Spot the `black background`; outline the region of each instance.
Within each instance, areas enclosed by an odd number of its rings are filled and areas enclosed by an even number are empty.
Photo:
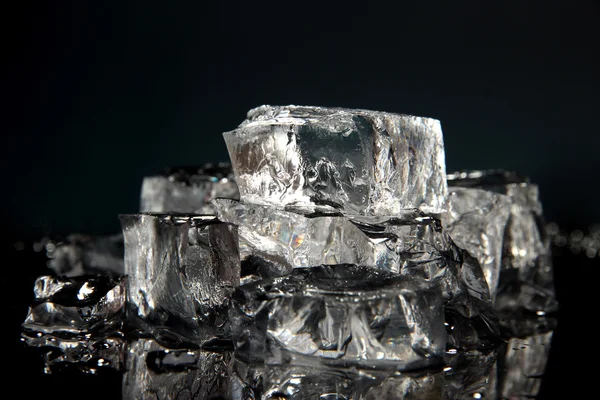
[[[600,9],[596,1],[557,1],[355,2],[160,2],[124,1],[22,2],[3,11],[3,52],[7,69],[3,76],[4,120],[2,138],[2,232],[6,258],[2,280],[3,304],[10,304],[7,346],[15,351],[14,377],[31,381],[30,391],[75,397],[65,377],[41,377],[37,355],[18,347],[18,325],[24,317],[33,279],[44,269],[13,249],[14,242],[31,240],[50,233],[111,233],[120,230],[116,214],[137,211],[142,176],[161,171],[166,166],[195,164],[228,159],[221,133],[236,128],[248,109],[263,104],[295,104],[364,108],[434,117],[442,121],[448,169],[505,168],[530,176],[540,187],[546,218],[568,229],[583,228],[600,221],[598,199],[600,134],[598,124]],[[557,261],[558,292],[563,307],[542,398],[555,398],[558,389],[577,395],[598,387],[583,361],[592,359],[596,340],[588,323],[597,305],[598,260],[566,254]],[[98,396],[115,389],[114,380],[77,377]]]

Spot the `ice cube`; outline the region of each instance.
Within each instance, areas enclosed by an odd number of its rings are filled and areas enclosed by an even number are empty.
[[[510,201],[510,213],[504,236],[502,263],[495,299],[495,306],[498,311],[509,313],[519,309],[525,309],[535,313],[546,313],[556,311],[558,307],[556,300],[553,279],[553,272],[549,240],[545,232],[538,186],[512,173],[504,171],[473,171],[449,174],[449,184],[453,187],[461,187],[478,188],[506,196]]]
[[[291,106],[262,106],[249,111],[247,119],[235,130],[224,134],[242,200],[247,203],[268,204],[279,206],[294,205],[326,204],[350,214],[379,215],[395,215],[403,209],[418,208],[427,212],[439,212],[443,207],[447,190],[443,141],[440,123],[434,119],[372,111],[334,108]]]
[[[478,259],[485,276],[492,297],[496,294],[501,267],[504,236],[506,226],[510,213],[511,202],[507,196],[480,189],[455,187],[450,186],[446,210],[441,217],[442,224],[455,243],[461,248],[466,250]]]
[[[242,266],[242,283],[253,282],[270,276],[281,276],[291,273],[294,269],[320,265],[333,265],[343,264],[367,266],[397,274],[426,280],[436,285],[450,314],[457,319],[478,319],[477,329],[472,332],[470,322],[453,324],[470,330],[468,335],[459,330],[455,330],[457,345],[470,347],[479,345],[484,337],[491,339],[498,334],[496,318],[491,307],[489,291],[478,261],[463,251],[457,248],[436,219],[413,210],[402,213],[395,217],[353,216],[314,214],[300,214],[301,209],[295,208],[295,212],[277,209],[270,207],[222,199],[214,202],[220,220],[238,225]]]
[[[145,177],[142,183],[140,212],[155,212],[159,213],[170,212],[210,214],[214,212],[209,200],[220,197],[238,199],[239,194],[230,165],[226,162],[216,164],[206,164],[197,168],[172,168],[162,175]]]
[[[397,273],[420,276],[433,280],[444,274],[444,267],[457,258],[457,248],[442,230],[438,220],[413,210],[403,212],[395,217],[345,217],[340,215],[308,214],[276,209],[268,206],[249,204],[226,199],[213,201],[219,220],[239,226],[240,257],[245,267],[260,260],[271,275],[283,275],[290,273],[292,269],[317,265],[352,264],[371,266]]]
[[[221,223],[211,216],[154,214],[121,215],[126,247],[125,258],[125,271],[128,277],[128,307],[132,316],[137,318],[144,330],[150,330],[154,338],[165,345],[175,347],[193,344],[199,345],[203,341],[225,334],[225,309],[228,296],[239,283],[239,258],[237,248],[237,235],[235,226]]]
[[[347,265],[331,265],[292,270],[291,275],[266,280],[241,286],[236,292],[230,312],[232,331],[238,357],[253,362],[263,362],[269,364],[291,363],[295,364],[314,363],[343,366],[391,367],[406,370],[439,364],[445,350],[444,311],[439,289],[426,281],[393,274],[372,268]]]

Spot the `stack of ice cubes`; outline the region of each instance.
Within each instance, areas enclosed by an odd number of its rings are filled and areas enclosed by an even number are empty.
[[[488,398],[513,395],[512,388],[533,397],[540,388],[523,376],[497,367],[498,356],[505,365],[532,365],[543,372],[553,325],[545,316],[556,310],[549,245],[543,234],[543,222],[537,187],[516,175],[498,171],[470,171],[447,175],[441,126],[435,119],[362,110],[291,106],[262,106],[250,111],[246,120],[236,129],[224,134],[232,165],[209,165],[196,169],[179,169],[143,180],[140,214],[120,215],[124,235],[56,243],[50,264],[56,276],[41,277],[36,284],[36,303],[25,320],[23,337],[31,346],[55,346],[58,352],[47,364],[82,363],[74,353],[124,370],[123,391],[125,399],[164,398],[322,398]],[[543,342],[544,355],[534,351],[516,356],[500,346],[502,337]],[[97,248],[108,243],[109,252]]]

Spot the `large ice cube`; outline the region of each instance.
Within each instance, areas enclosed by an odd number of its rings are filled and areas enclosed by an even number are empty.
[[[211,199],[220,197],[238,199],[239,195],[231,167],[227,162],[217,164],[207,164],[197,168],[172,168],[162,175],[145,177],[142,184],[140,210],[142,212],[172,212],[189,213],[212,214],[213,210],[210,203]]]
[[[224,133],[225,139],[239,188],[242,201],[250,203],[271,204],[279,206],[290,205],[328,204],[349,214],[380,215],[394,215],[406,208],[417,208],[429,212],[439,212],[443,207],[447,190],[443,141],[439,120],[427,118],[363,110],[294,106],[262,106],[249,111],[247,118],[236,130]]]
[[[145,329],[149,329],[155,338],[165,345],[176,346],[192,343],[196,344],[224,334],[225,316],[223,312],[229,294],[239,283],[239,258],[237,248],[237,230],[235,226],[221,223],[211,216],[150,214],[121,215],[126,247],[125,258],[125,271],[128,277],[128,306],[133,316],[137,316]]]
[[[273,278],[242,286],[235,292],[230,315],[233,335],[238,357],[252,362],[305,364],[319,362],[330,365],[351,365],[371,367],[390,367],[403,370],[435,365],[441,362],[445,349],[444,311],[439,289],[428,282],[396,275],[372,268],[347,265],[333,265],[296,269],[286,277]]]

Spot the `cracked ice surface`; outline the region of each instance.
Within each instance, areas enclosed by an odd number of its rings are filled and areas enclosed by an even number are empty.
[[[418,208],[427,212],[439,212],[443,207],[447,191],[443,141],[440,123],[434,119],[371,111],[334,108],[291,106],[262,106],[249,111],[247,119],[235,130],[223,134],[226,142],[243,202],[279,205],[298,205],[325,204],[349,214],[378,215],[394,215],[403,209]]]

